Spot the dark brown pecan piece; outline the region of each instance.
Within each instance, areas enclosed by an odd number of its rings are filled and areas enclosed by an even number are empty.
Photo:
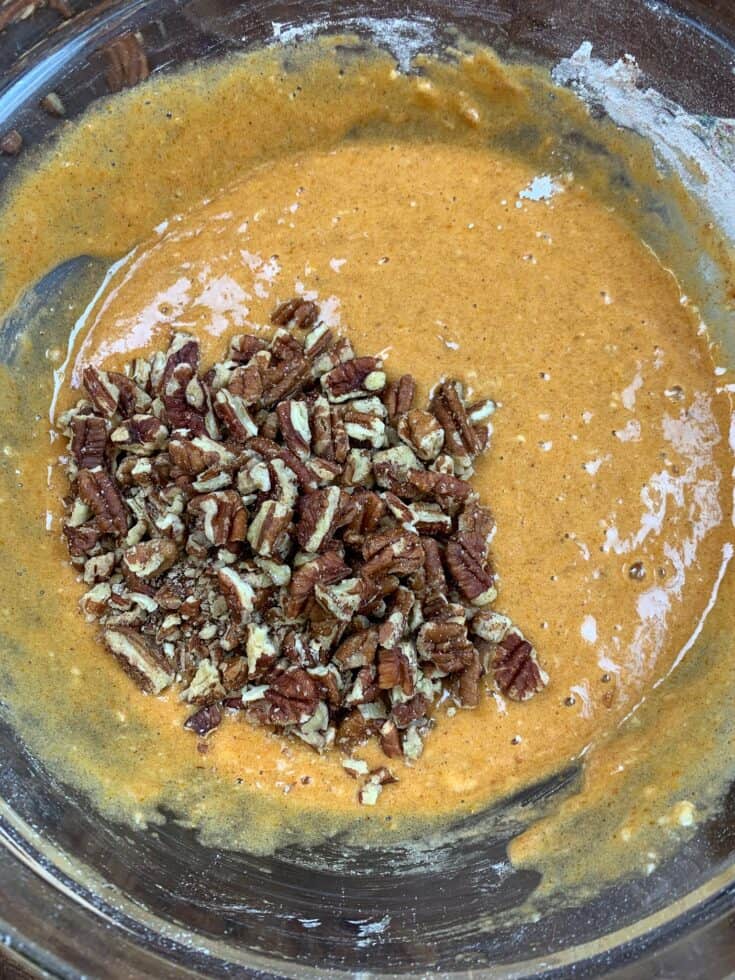
[[[230,342],[229,355],[229,359],[240,364],[246,364],[258,353],[266,350],[268,345],[264,339],[254,335],[243,334],[234,337]],[[237,393],[242,395],[242,391]]]
[[[119,393],[118,398],[118,411],[123,418],[129,418],[134,415],[144,413],[148,410],[151,404],[151,399],[147,392],[136,383],[132,378],[120,373],[109,371],[107,375],[108,380],[117,387]]]
[[[189,385],[195,378],[195,371],[187,362],[179,364],[175,367],[169,380],[163,389],[163,400],[167,421],[172,429],[188,430],[192,436],[207,435],[204,406],[200,407],[192,406],[187,398],[187,389]]]
[[[106,373],[90,365],[83,370],[83,380],[84,386],[95,409],[98,413],[108,418],[112,417],[118,410],[119,389],[109,379]]]
[[[476,551],[478,540],[476,536],[461,534],[446,544],[446,560],[448,569],[460,592],[474,605],[486,605],[496,599],[497,593],[494,583],[494,575],[490,564]]]
[[[408,728],[409,725],[425,716],[429,706],[429,701],[423,694],[417,694],[412,698],[405,702],[400,702],[395,704],[392,709],[391,716],[397,728],[402,730]]]
[[[79,496],[90,508],[95,516],[97,526],[102,533],[122,536],[126,534],[128,529],[127,511],[122,497],[114,481],[107,471],[100,469],[90,470],[84,469],[79,472],[78,479]]]
[[[425,555],[425,574],[426,596],[430,597],[438,595],[445,596],[447,592],[447,584],[442,559],[442,550],[437,542],[430,538],[422,538],[422,545]]]
[[[247,660],[243,657],[235,657],[225,661],[220,667],[220,671],[223,685],[226,691],[236,691],[245,686],[248,676],[248,669]]]
[[[271,315],[271,323],[280,326],[291,326],[302,329],[311,329],[317,322],[320,311],[318,305],[312,301],[305,300],[301,297],[295,297],[280,304]]]
[[[443,505],[448,501],[456,501],[461,502],[472,496],[472,486],[464,480],[439,472],[416,470],[410,470],[407,475],[407,485],[409,489],[409,497],[416,493],[433,499]]]
[[[475,654],[471,661],[459,675],[457,690],[459,700],[462,706],[470,708],[475,707],[479,704],[480,694],[480,680],[482,673],[482,667],[479,653],[475,652]]]
[[[369,537],[363,546],[363,555],[366,561],[361,570],[361,574],[368,579],[391,574],[410,575],[424,564],[424,553],[419,536],[397,527],[392,530],[378,533]]]
[[[399,685],[407,697],[414,693],[414,683],[408,659],[404,653],[398,648],[380,650],[378,660],[378,685],[381,690],[389,690]]]
[[[419,630],[417,638],[417,650],[422,659],[431,661],[444,674],[456,673],[470,665],[476,653],[475,646],[468,640],[466,623],[448,622],[428,622],[423,624]]]
[[[188,717],[183,726],[201,736],[205,736],[220,725],[223,716],[221,705],[215,703],[203,707]]]
[[[321,690],[317,680],[300,667],[292,667],[267,679],[272,691],[292,700],[314,702],[319,701]]]
[[[135,629],[126,627],[104,629],[103,638],[107,647],[120,663],[125,671],[145,690],[154,694],[159,694],[174,681],[173,672],[163,656]]]
[[[335,526],[340,504],[341,493],[338,487],[333,486],[312,492],[301,498],[300,505],[300,518],[297,528],[297,539],[301,548],[308,552],[318,552],[323,549],[328,541]]]
[[[431,410],[445,431],[445,451],[449,453],[460,466],[467,467],[482,449],[477,435],[468,418],[461,394],[461,388],[456,381],[447,381],[438,386],[431,401]]]
[[[309,456],[311,449],[311,432],[309,418],[309,409],[306,401],[287,400],[281,402],[276,409],[280,429],[283,440],[288,448],[299,458],[305,459]]]
[[[376,357],[360,357],[346,361],[322,376],[321,383],[327,397],[331,402],[341,402],[367,394],[376,394],[382,391],[386,382],[386,376],[382,369],[381,363]]]
[[[286,604],[285,610],[288,617],[298,616],[302,611],[307,601],[313,594],[317,583],[324,585],[335,583],[349,576],[350,568],[334,552],[327,552],[297,568],[293,574],[289,588],[289,594]]]
[[[492,661],[492,666],[496,683],[502,693],[513,700],[524,701],[541,692],[548,683],[548,677],[539,664],[536,652],[532,645],[516,631],[512,631],[497,645]]]
[[[385,719],[375,719],[366,717],[359,709],[355,708],[343,717],[338,727],[336,739],[337,744],[345,748],[350,748],[365,741],[372,736],[378,734]]]
[[[81,469],[92,469],[103,466],[105,459],[105,452],[107,440],[107,428],[104,420],[95,416],[76,415],[71,421],[73,435],[71,447],[76,464]]]
[[[403,756],[400,734],[394,721],[389,720],[382,725],[380,732],[380,743],[384,754],[390,758],[398,758]]]
[[[394,425],[398,418],[411,410],[415,393],[415,381],[411,375],[405,374],[398,379],[387,384],[383,392],[383,398],[389,421]]]
[[[111,433],[110,439],[115,448],[124,448],[128,451],[138,454],[149,454],[163,449],[169,434],[165,425],[156,416],[143,414],[134,414],[126,420]]]
[[[88,555],[98,544],[101,534],[100,530],[94,526],[86,524],[74,527],[66,523],[63,528],[63,532],[66,538],[69,551],[72,557],[80,557]]]

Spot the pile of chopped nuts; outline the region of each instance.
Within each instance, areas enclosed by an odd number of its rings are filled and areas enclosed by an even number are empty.
[[[184,725],[202,737],[218,726],[226,710],[304,741],[320,752],[335,744],[349,755],[356,745],[375,737],[388,758],[418,759],[431,724],[431,707],[448,698],[465,708],[478,705],[483,676],[509,698],[525,701],[548,683],[532,646],[508,618],[492,609],[497,589],[488,551],[495,524],[469,483],[475,458],[488,447],[494,403],[488,399],[467,405],[458,381],[437,384],[427,409],[414,408],[415,384],[409,374],[389,381],[378,357],[356,357],[347,336],[336,337],[322,321],[316,304],[296,297],[273,312],[274,336],[241,335],[232,340],[226,360],[201,373],[198,340],[177,332],[168,350],[130,364],[122,374],[85,367],[86,397],[58,420],[71,449],[64,459],[71,487],[64,530],[71,558],[89,588],[80,603],[86,617],[101,624],[104,644],[143,689],[156,695],[176,683],[184,701],[196,707]],[[364,762],[347,758],[345,770],[364,779],[359,799],[374,803],[383,784],[395,779],[387,768],[363,772]]]

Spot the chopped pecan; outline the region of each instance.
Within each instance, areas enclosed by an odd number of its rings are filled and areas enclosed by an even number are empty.
[[[476,542],[474,536],[461,534],[446,544],[446,560],[449,571],[460,591],[469,601],[478,606],[486,605],[494,600],[497,596],[492,569],[487,561],[480,557],[474,546]]]
[[[398,758],[403,756],[400,734],[394,720],[388,720],[382,726],[380,730],[380,743],[384,754],[390,758]]]
[[[523,701],[542,691],[548,682],[548,676],[541,667],[535,649],[518,631],[510,631],[497,646],[492,661],[495,680],[501,692],[512,700]]]
[[[475,635],[491,643],[498,644],[503,640],[512,627],[511,619],[500,613],[490,609],[480,609],[470,622],[470,631]]]
[[[92,552],[99,542],[101,532],[98,528],[92,525],[81,525],[76,528],[66,523],[63,528],[63,532],[66,538],[69,551],[72,557],[80,557],[85,556]]]
[[[184,727],[193,731],[200,736],[205,736],[220,725],[223,716],[221,707],[217,702],[201,708],[186,719]]]
[[[408,619],[414,604],[414,594],[404,587],[399,587],[393,595],[391,610],[379,627],[378,634],[379,643],[382,647],[393,648],[402,640],[408,628]]]
[[[381,690],[388,690],[400,686],[406,696],[414,693],[414,683],[408,657],[398,648],[380,650],[378,662],[378,685]]]
[[[71,420],[71,426],[73,434],[71,449],[77,466],[81,469],[93,469],[104,465],[107,439],[107,427],[104,420],[96,416],[78,415]]]
[[[407,701],[394,704],[392,709],[391,716],[397,728],[403,730],[408,728],[412,723],[425,716],[429,706],[429,701],[424,695],[419,693]]]
[[[267,349],[267,344],[264,339],[254,335],[239,335],[232,338],[229,349],[229,359],[243,365],[248,362],[258,353]]]
[[[398,418],[411,410],[415,394],[415,381],[411,375],[405,374],[398,379],[387,384],[383,392],[383,401],[386,407],[388,418],[391,424],[395,424]]]
[[[101,469],[82,469],[78,476],[79,496],[95,515],[97,526],[102,533],[122,536],[126,534],[128,529],[128,521],[126,507],[118,488],[108,473]]]
[[[479,654],[476,652],[471,661],[459,675],[458,686],[458,695],[460,703],[465,707],[475,707],[479,704],[480,692],[480,678],[482,674],[482,667]]]
[[[156,416],[135,414],[128,418],[110,434],[110,440],[116,448],[125,447],[127,451],[138,454],[150,454],[163,448],[167,441],[169,433],[165,425]]]
[[[327,397],[332,402],[342,402],[368,394],[374,394],[382,391],[386,383],[386,376],[382,369],[381,363],[376,357],[362,357],[348,360],[334,368],[321,377],[321,383]]]
[[[309,420],[309,409],[306,401],[288,400],[280,403],[276,409],[281,433],[286,446],[298,457],[304,459],[309,456],[311,447],[311,432]]]
[[[119,627],[105,629],[103,639],[110,652],[115,656],[129,675],[145,690],[153,694],[159,694],[174,681],[173,674],[168,664],[137,630],[131,628]]]
[[[373,626],[355,632],[342,642],[334,653],[334,661],[343,669],[357,668],[369,665],[374,661],[378,645],[377,636],[377,631]]]
[[[315,597],[321,606],[337,620],[347,622],[352,620],[363,600],[363,589],[361,580],[357,577],[344,579],[340,582],[324,585],[318,582],[315,587]]]
[[[414,409],[399,417],[396,424],[396,430],[399,438],[413,448],[418,458],[424,461],[432,461],[439,455],[444,444],[445,435],[444,430],[433,414],[422,410]]]
[[[223,490],[196,496],[188,504],[188,512],[201,518],[203,532],[208,542],[216,547],[231,546],[245,540],[248,527],[247,513],[243,505],[240,495],[235,490]]]
[[[95,410],[107,418],[111,418],[117,412],[120,393],[116,385],[110,381],[106,373],[90,365],[83,370],[83,382]]]
[[[155,578],[167,571],[177,560],[180,550],[172,540],[164,538],[142,542],[126,549],[123,553],[123,562],[129,572],[141,579]]]
[[[264,557],[272,555],[282,534],[287,530],[291,523],[293,512],[291,507],[279,500],[266,500],[261,505],[250,525],[248,532],[247,540],[255,553]]]
[[[297,539],[302,549],[308,552],[318,552],[324,547],[334,529],[341,499],[341,493],[338,487],[333,486],[328,488],[311,492],[302,498],[300,506],[300,518],[297,528]]]
[[[467,636],[467,629],[464,623],[431,621],[423,624],[418,631],[417,640],[417,651],[423,659],[432,661],[441,673],[448,674],[459,672],[471,663],[476,653],[475,648]]]
[[[216,572],[221,591],[225,598],[232,622],[238,626],[246,624],[253,612],[255,605],[255,592],[252,586],[234,569],[230,567],[223,567]]]
[[[289,588],[289,594],[285,609],[287,616],[291,617],[299,615],[307,601],[313,595],[317,582],[323,586],[337,582],[349,576],[350,569],[334,552],[327,552],[300,566],[293,574]]]
[[[423,565],[424,553],[419,536],[399,528],[390,530],[370,536],[363,546],[363,555],[366,561],[361,570],[363,577],[370,578],[391,574],[402,575],[409,575]]]
[[[232,439],[239,442],[244,442],[258,433],[258,428],[248,411],[246,401],[230,391],[223,388],[216,392],[214,399],[214,411],[226,427]]]
[[[446,450],[460,467],[465,468],[470,466],[472,461],[482,450],[476,432],[469,421],[462,397],[461,386],[454,380],[439,385],[432,398],[431,409],[445,432]]]
[[[271,322],[276,325],[285,326],[289,325],[298,328],[309,330],[316,324],[320,311],[318,305],[311,301],[305,300],[301,297],[296,297],[280,304],[271,315]]]

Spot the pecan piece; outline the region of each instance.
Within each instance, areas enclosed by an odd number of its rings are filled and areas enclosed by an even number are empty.
[[[317,322],[320,311],[317,304],[297,296],[280,304],[271,315],[271,323],[280,326],[290,325],[296,328],[310,330]]]
[[[446,544],[446,560],[449,571],[460,591],[472,604],[480,606],[486,605],[494,600],[497,596],[492,569],[486,560],[482,559],[474,547],[476,543],[474,537],[461,534]]]
[[[72,556],[78,558],[87,555],[94,550],[99,541],[101,531],[97,527],[90,525],[83,525],[74,527],[66,523],[63,528],[63,532],[66,538],[69,551]]]
[[[303,460],[309,456],[311,445],[311,432],[309,420],[309,410],[305,401],[288,400],[282,402],[277,406],[276,411],[282,436],[287,448]]]
[[[429,705],[429,701],[424,695],[419,693],[407,701],[397,703],[392,707],[391,717],[398,729],[406,729],[414,722],[426,716]]]
[[[354,633],[342,642],[334,653],[334,660],[343,669],[357,668],[369,665],[374,661],[378,645],[377,638],[377,631],[373,626]]]
[[[462,389],[458,382],[450,381],[441,384],[434,393],[430,408],[445,431],[446,450],[458,466],[465,468],[469,467],[472,461],[482,450],[477,433],[471,425],[462,397]]]
[[[214,398],[214,411],[226,427],[232,439],[239,442],[244,442],[258,433],[258,428],[249,413],[245,400],[224,388],[217,391]]]
[[[109,380],[107,373],[89,365],[83,370],[83,382],[95,410],[101,415],[110,418],[117,412],[120,392],[116,385]]]
[[[363,546],[363,555],[366,561],[360,572],[364,577],[369,578],[391,574],[402,575],[409,575],[422,566],[425,558],[420,539],[416,534],[398,528],[372,535]]]
[[[391,611],[380,625],[378,631],[379,642],[382,647],[391,648],[396,647],[405,634],[408,628],[408,619],[414,604],[414,594],[404,587],[399,587],[394,594]]]
[[[445,622],[428,622],[423,624],[419,630],[417,638],[417,651],[423,659],[432,661],[441,673],[448,674],[459,672],[471,663],[476,653],[475,648],[468,638],[466,624],[449,621]]]
[[[285,610],[288,617],[294,617],[301,613],[307,601],[313,595],[317,582],[323,586],[337,582],[349,576],[350,568],[334,552],[327,552],[301,566],[294,572],[291,581]]]
[[[542,691],[548,683],[548,676],[539,664],[536,652],[532,645],[517,631],[512,631],[497,645],[492,661],[495,680],[501,692],[512,700],[523,701]]]
[[[390,424],[395,424],[399,417],[409,412],[412,406],[415,395],[415,381],[411,375],[405,374],[398,379],[387,384],[383,392],[383,399]]]
[[[102,533],[122,536],[126,534],[128,529],[128,522],[125,504],[116,484],[107,472],[101,469],[84,469],[79,472],[78,479],[79,496],[95,515],[97,526]]]
[[[444,444],[445,435],[444,430],[433,414],[422,410],[414,409],[399,417],[396,424],[396,430],[400,439],[413,448],[419,459],[428,462],[434,460],[440,453]]]
[[[123,562],[128,571],[137,577],[144,580],[157,577],[167,571],[177,560],[179,553],[179,549],[175,542],[166,538],[162,538],[139,543],[128,548],[123,553]]]
[[[159,694],[174,681],[173,674],[165,660],[143,637],[136,629],[123,627],[105,629],[103,636],[106,646],[121,664],[124,670],[145,690],[153,694]]]
[[[237,626],[247,624],[253,612],[255,605],[255,592],[252,586],[234,569],[230,567],[224,567],[217,570],[217,576],[221,591],[225,598],[232,622]]]
[[[222,490],[194,497],[188,504],[188,511],[194,515],[201,517],[203,532],[208,542],[216,547],[229,546],[245,540],[248,525],[247,514],[239,494],[233,490]]]
[[[368,394],[374,394],[382,391],[386,383],[386,376],[382,369],[381,363],[376,357],[362,357],[348,360],[334,368],[321,377],[321,383],[327,397],[332,402],[342,402]]]
[[[297,529],[297,539],[302,549],[308,552],[318,552],[323,548],[334,528],[337,515],[341,500],[341,492],[338,487],[333,486],[312,492],[302,498],[300,509],[300,519]]]
[[[95,416],[76,415],[71,421],[71,426],[73,434],[71,449],[76,463],[79,469],[92,469],[103,466],[105,459],[105,453],[107,438],[107,428],[104,420]]]
[[[462,706],[470,708],[475,707],[479,704],[480,694],[480,678],[482,674],[482,667],[479,654],[476,651],[470,662],[460,674],[457,689],[459,700]]]
[[[378,687],[383,690],[389,690],[398,686],[402,689],[404,694],[411,695],[414,691],[414,683],[408,657],[397,647],[392,649],[380,651],[378,662]]]
[[[380,729],[380,743],[384,754],[390,758],[398,758],[403,756],[402,747],[400,735],[397,726],[393,720],[387,720]]]
[[[205,736],[220,725],[223,716],[221,707],[218,703],[214,703],[201,708],[193,714],[189,716],[185,722],[184,727],[195,732],[198,736]]]
[[[240,364],[245,364],[251,361],[258,353],[267,349],[267,345],[266,341],[258,336],[244,334],[233,337],[230,343],[229,352],[229,359]]]
[[[126,419],[124,423],[112,431],[110,439],[116,448],[124,447],[126,451],[138,454],[151,454],[163,448],[168,438],[168,429],[159,419],[151,415],[136,414]]]
[[[261,505],[251,523],[248,533],[247,540],[254,552],[263,557],[267,557],[273,554],[280,536],[287,530],[291,523],[293,512],[291,507],[279,500],[266,500]]]

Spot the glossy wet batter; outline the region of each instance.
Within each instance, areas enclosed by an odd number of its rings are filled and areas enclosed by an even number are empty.
[[[345,776],[338,754],[321,755],[231,717],[205,743],[180,727],[187,712],[172,695],[143,696],[104,651],[74,605],[83,588],[68,563],[61,535],[63,477],[55,465],[64,443],[41,421],[29,449],[26,422],[9,420],[5,495],[17,505],[4,530],[4,548],[21,557],[23,575],[6,563],[3,573],[4,633],[16,646],[3,667],[15,693],[17,714],[41,744],[108,812],[143,821],[165,804],[221,842],[261,849],[363,820],[402,832],[418,822],[466,814],[551,775],[605,739],[690,649],[732,555],[728,396],[722,392],[707,341],[675,280],[585,176],[565,170],[541,172],[533,162],[471,138],[485,109],[440,78],[411,90],[419,106],[465,128],[457,139],[402,130],[400,117],[392,118],[395,134],[276,154],[200,202],[180,171],[182,208],[172,208],[161,222],[145,183],[126,206],[150,232],[116,267],[79,324],[55,383],[52,416],[78,397],[81,368],[88,362],[116,370],[138,354],[165,347],[174,328],[197,333],[205,361],[221,359],[231,334],[264,330],[275,303],[298,293],[318,299],[327,320],[348,334],[359,353],[383,352],[389,374],[412,372],[424,390],[445,374],[500,402],[490,453],[479,465],[475,485],[498,519],[493,551],[500,579],[498,608],[512,616],[537,647],[552,682],[530,703],[513,704],[490,690],[476,710],[440,711],[422,757],[411,769],[396,763],[399,782],[384,793],[373,813],[358,812],[355,783]],[[380,61],[354,79],[365,119],[384,112],[393,76]],[[36,408],[50,392],[42,373],[37,392],[19,394],[16,379],[3,397]],[[614,769],[588,784],[588,807],[615,792]],[[354,123],[355,106],[343,92],[334,109],[333,135]],[[108,212],[96,233],[96,245],[129,243]],[[519,99],[511,81],[482,97]],[[76,231],[57,238],[56,259],[72,248]],[[354,754],[377,762],[378,751],[364,746]],[[57,367],[64,354],[53,347],[46,354]],[[273,78],[272,85],[292,89],[294,80]],[[52,188],[58,171],[50,166],[47,187]],[[137,164],[126,160],[132,187]]]

